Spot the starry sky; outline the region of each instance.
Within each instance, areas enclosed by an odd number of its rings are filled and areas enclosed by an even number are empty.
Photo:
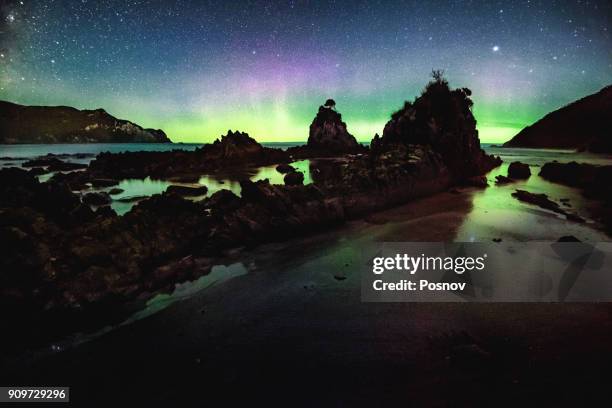
[[[451,86],[472,88],[475,112],[482,142],[503,142],[548,112],[612,83],[612,43],[611,39],[612,3],[608,1],[323,1],[136,1],[126,0],[22,1],[0,0],[0,99],[31,105],[66,105],[90,109],[101,107],[117,117],[129,119],[145,127],[161,128],[176,142],[210,142],[231,128],[245,131],[260,141],[306,141],[309,126],[320,104],[332,96],[351,133],[364,142],[381,132],[391,113],[419,94],[433,69],[444,69]]]

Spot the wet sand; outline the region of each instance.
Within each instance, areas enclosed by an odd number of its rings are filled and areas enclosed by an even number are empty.
[[[508,231],[490,225],[487,208],[478,203],[488,192],[498,198],[497,186],[483,191],[464,189],[458,194],[444,193],[371,216],[330,232],[282,243],[270,244],[251,251],[234,251],[225,261],[229,266],[217,276],[232,276],[205,284],[206,288],[188,296],[179,296],[162,310],[86,342],[11,365],[0,374],[4,383],[70,385],[72,400],[83,406],[122,401],[154,406],[265,403],[318,406],[339,405],[396,405],[441,406],[588,405],[605,396],[610,379],[612,332],[612,304],[575,304],[361,303],[360,278],[355,259],[379,241],[463,241],[472,234],[476,240],[487,240],[494,236],[507,240],[551,240],[559,233],[576,232],[582,239],[601,240],[607,238],[587,225],[570,223],[554,214],[519,204],[518,215],[512,204],[505,215],[527,222],[505,224]],[[335,279],[340,270],[345,280]]]

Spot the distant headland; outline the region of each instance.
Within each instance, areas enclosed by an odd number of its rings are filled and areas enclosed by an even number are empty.
[[[582,151],[589,151],[595,153],[612,153],[612,84],[596,93],[585,97],[548,114],[530,126],[526,127],[502,146],[506,147],[555,148],[576,149]]]
[[[0,100],[0,144],[22,144],[26,143],[39,144],[72,143],[170,143],[171,141],[162,130],[146,129],[132,122],[115,118],[102,109],[90,110],[79,110],[73,107],[61,106],[26,106]]]

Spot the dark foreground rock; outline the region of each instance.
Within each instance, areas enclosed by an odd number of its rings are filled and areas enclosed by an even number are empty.
[[[294,172],[287,173],[284,177],[284,181],[285,185],[302,185],[304,181],[304,174],[300,172],[292,171]]]
[[[175,150],[171,151],[109,153],[101,153],[91,162],[87,172],[82,175],[75,175],[74,182],[80,183],[88,179],[108,179],[143,178],[150,177],[160,179],[170,179],[190,182],[197,181],[202,174],[217,171],[221,169],[230,169],[247,166],[262,166],[289,162],[290,158],[287,152],[281,150],[264,147],[245,133],[228,131],[227,135],[194,151]]]
[[[511,162],[508,168],[508,177],[514,179],[527,179],[531,176],[531,172],[529,166],[529,165],[519,162]]]
[[[288,173],[295,171],[295,169],[294,167],[290,165],[285,163],[280,163],[276,168],[276,169],[278,172],[283,174]]]
[[[97,206],[101,206],[106,205],[111,203],[111,199],[109,194],[105,192],[92,192],[84,195],[83,198],[83,202],[90,205]]]
[[[539,194],[533,193],[523,190],[518,189],[511,195],[521,201],[526,202],[537,206],[541,208],[549,210],[555,212],[559,214],[565,215],[567,220],[581,223],[585,221],[576,214],[570,213],[561,208],[557,203],[549,199],[546,194]]]
[[[600,203],[598,207],[593,209],[593,212],[598,221],[602,223],[608,234],[612,234],[612,182],[612,166],[599,166],[590,164],[573,162],[567,163],[549,162],[544,165],[539,174],[543,178],[549,181],[566,185],[580,189],[584,195]]]
[[[38,158],[26,161],[22,165],[22,167],[45,167],[47,171],[68,171],[82,169],[88,168],[86,164],[76,163],[70,162],[66,162],[54,156],[43,156]]]
[[[170,194],[176,194],[182,196],[197,196],[204,195],[208,192],[208,188],[205,186],[192,187],[186,186],[172,185],[167,188],[166,192]]]
[[[514,179],[501,175],[497,175],[495,184],[498,185],[502,185],[509,184],[515,181]]]

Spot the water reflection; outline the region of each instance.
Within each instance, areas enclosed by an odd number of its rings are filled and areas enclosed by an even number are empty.
[[[249,167],[234,169],[230,171],[218,172],[201,176],[197,183],[178,183],[148,178],[142,179],[129,179],[123,180],[115,187],[125,190],[119,194],[112,196],[113,200],[111,207],[120,215],[125,214],[140,200],[155,194],[161,194],[171,185],[178,185],[194,187],[205,185],[208,189],[206,196],[210,196],[216,192],[223,189],[229,190],[240,197],[241,193],[240,181],[246,179],[254,181],[267,179],[273,184],[284,184],[284,175],[276,170],[276,165],[255,168]],[[312,183],[309,160],[302,160],[290,164],[298,171],[304,173],[304,184]],[[189,197],[187,199],[200,200],[205,196]],[[112,188],[104,188],[99,191],[110,191]]]
[[[596,203],[584,197],[579,190],[559,184],[548,182],[538,175],[543,164],[555,160],[562,162],[576,161],[597,164],[612,164],[612,156],[553,150],[526,149],[486,148],[488,153],[500,155],[504,161],[501,166],[493,170],[487,175],[489,187],[482,190],[468,190],[463,193],[471,196],[473,206],[456,235],[456,241],[475,241],[482,242],[500,238],[518,241],[535,240],[555,240],[564,235],[574,235],[580,239],[592,241],[608,241],[609,237],[592,228],[594,223],[590,219],[589,209]],[[543,193],[569,212],[574,212],[588,221],[585,225],[566,220],[565,216],[528,204],[520,202],[511,195],[517,188],[534,193]],[[520,161],[530,165],[531,175],[528,180],[520,180],[504,185],[495,185],[495,176],[500,175],[507,175],[508,167],[512,161]]]

